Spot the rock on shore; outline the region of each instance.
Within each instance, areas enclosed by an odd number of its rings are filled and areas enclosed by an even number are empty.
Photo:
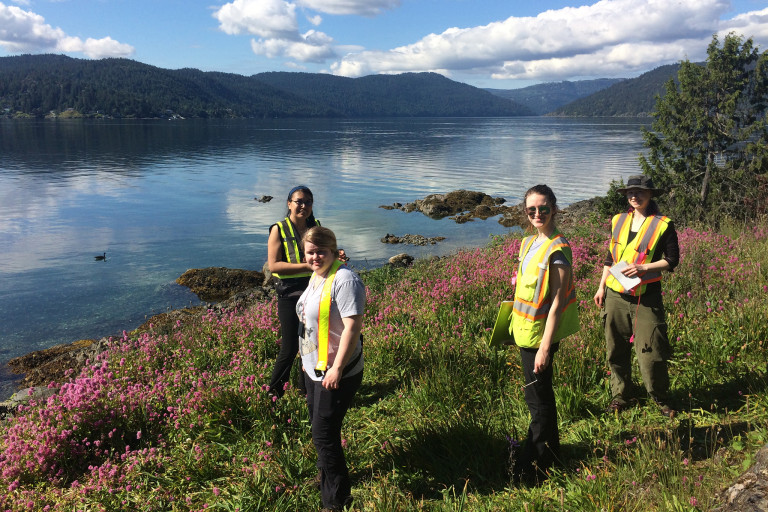
[[[512,206],[505,206],[506,200],[500,197],[495,198],[482,192],[465,190],[461,189],[444,194],[432,194],[408,204],[395,203],[391,205],[383,205],[379,208],[388,209],[398,209],[407,213],[418,211],[431,218],[438,219],[449,217],[459,224],[472,221],[476,218],[484,220],[493,216],[502,215],[498,222],[507,227],[521,224],[525,219],[520,208]]]

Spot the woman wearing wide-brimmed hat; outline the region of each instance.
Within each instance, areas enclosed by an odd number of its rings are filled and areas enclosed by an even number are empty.
[[[673,417],[676,411],[669,404],[669,378],[667,361],[671,354],[661,290],[662,271],[673,271],[679,261],[679,250],[677,234],[672,221],[659,213],[658,204],[651,198],[663,192],[655,187],[652,180],[643,174],[628,177],[626,186],[617,190],[628,198],[629,210],[613,217],[611,224],[611,238],[600,284],[594,298],[595,305],[602,307],[612,396],[607,412],[619,412],[636,403],[631,374],[631,357],[633,344],[644,385],[650,398],[658,404],[663,415]]]

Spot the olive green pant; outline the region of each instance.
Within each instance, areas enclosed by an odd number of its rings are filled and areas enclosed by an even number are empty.
[[[660,404],[666,404],[669,387],[668,360],[671,354],[664,308],[660,292],[640,296],[639,303],[637,297],[621,294],[607,287],[603,315],[603,323],[606,341],[607,361],[610,371],[610,382],[613,399],[624,402],[636,394],[631,377],[631,357],[633,344],[643,382],[650,397]],[[633,343],[629,342],[634,332]]]

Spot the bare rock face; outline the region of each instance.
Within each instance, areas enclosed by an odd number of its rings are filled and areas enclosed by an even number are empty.
[[[258,271],[237,269],[231,269],[224,267],[208,267],[210,268],[188,270],[175,281],[179,284],[187,287],[203,301],[217,301],[226,299],[236,294],[262,285],[265,280],[264,274]]]
[[[757,452],[753,466],[739,477],[733,484],[721,493],[720,498],[721,506],[714,510],[718,512],[768,512],[768,444]]]

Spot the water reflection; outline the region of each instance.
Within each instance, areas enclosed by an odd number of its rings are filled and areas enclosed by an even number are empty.
[[[554,188],[562,205],[603,193],[611,180],[637,172],[637,154],[643,149],[639,125],[635,120],[519,119],[449,119],[198,121],[0,121],[0,253],[4,264],[0,269],[0,360],[37,348],[118,331],[138,325],[147,315],[196,302],[195,298],[172,282],[188,268],[215,266],[260,269],[266,258],[267,227],[284,216],[287,190],[301,182],[314,189],[316,215],[335,231],[356,265],[376,265],[402,250],[414,255],[444,254],[462,246],[485,244],[489,235],[507,232],[494,219],[458,225],[448,220],[434,221],[421,215],[378,209],[378,205],[412,201],[425,195],[463,188],[482,191],[517,204],[526,188],[543,181]],[[443,244],[421,248],[384,245],[378,240],[388,233],[448,237]],[[107,251],[108,262],[94,263],[93,256]],[[268,204],[253,200],[265,194],[276,198]]]

